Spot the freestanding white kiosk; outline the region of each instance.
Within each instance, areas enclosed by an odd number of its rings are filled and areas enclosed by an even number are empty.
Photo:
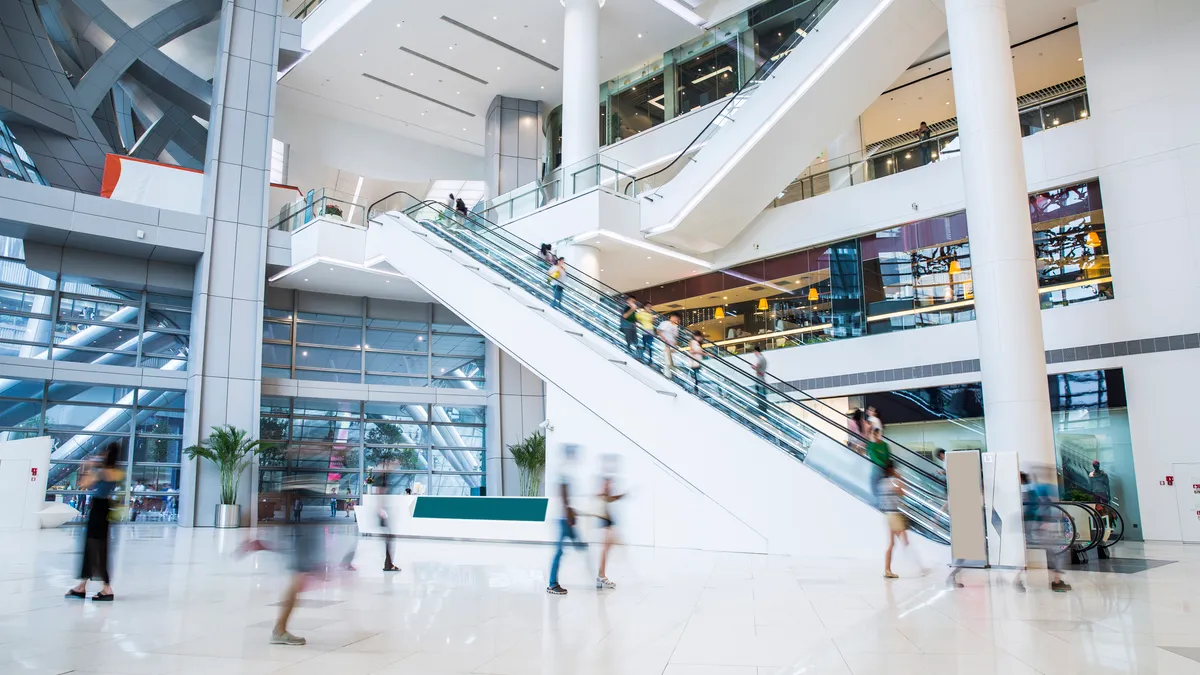
[[[46,505],[45,500],[52,440],[47,436],[0,443],[0,529],[39,529],[42,524],[38,514]]]

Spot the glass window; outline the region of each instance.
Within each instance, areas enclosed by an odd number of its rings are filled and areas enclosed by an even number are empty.
[[[469,427],[434,424],[431,431],[433,437],[434,445],[442,447],[459,447],[482,448],[484,443],[484,427]]]
[[[7,312],[17,312],[48,316],[51,311],[52,295],[23,289],[5,288],[0,288],[0,311]],[[0,276],[8,270],[0,263]],[[3,261],[12,266],[12,261]]]
[[[70,320],[126,324],[131,325],[136,325],[140,311],[140,302],[135,305],[118,302],[100,300],[88,298],[75,298],[64,295],[60,300],[60,308],[59,315],[60,319]]]
[[[183,440],[177,438],[139,437],[134,444],[134,462],[163,463],[172,463],[177,464],[181,462]]]
[[[371,472],[378,471],[417,471],[424,472],[429,470],[429,463],[427,459],[427,450],[415,448],[391,447],[373,447],[367,446],[364,451],[364,458],[366,470]]]
[[[332,417],[355,420],[359,418],[360,403],[354,401],[341,401],[326,399],[296,398],[293,405],[294,415],[298,417]]]
[[[678,86],[678,114],[684,114],[735,93],[739,88],[738,76],[739,58],[736,38],[723,43],[701,54],[687,59],[676,66],[676,75]]]
[[[168,466],[151,466],[134,464],[131,480],[133,494],[151,492],[178,492],[180,468]]]
[[[362,342],[362,328],[357,326],[335,326],[315,324],[298,324],[296,327],[297,343],[326,345],[333,346],[359,348]]]
[[[422,355],[409,355],[388,353],[366,352],[366,371],[373,373],[383,373],[399,375],[427,375],[429,371],[429,357]]]
[[[1047,308],[1084,302],[1111,299],[1114,295],[1104,218],[1098,181],[1086,183],[1035,194],[1030,197],[1030,211],[1034,229],[1034,242],[1042,307]]]
[[[296,418],[292,425],[290,438],[293,442],[302,441],[336,442],[340,443],[359,442],[361,427],[357,418],[353,420],[333,420]]]
[[[484,452],[480,450],[466,450],[435,448],[433,452],[433,470],[438,471],[465,473],[478,473],[484,471]]]
[[[425,387],[429,385],[429,379],[423,376],[419,377],[397,377],[374,374],[367,374],[364,381],[368,384],[377,384],[397,386]]]
[[[662,123],[665,119],[664,88],[664,79],[661,73],[627,88],[611,96],[609,100],[610,111],[614,119],[616,136],[613,141],[628,138],[655,125]]]
[[[140,333],[136,327],[121,327],[81,323],[70,323],[58,322],[55,328],[55,344],[65,347],[98,349],[118,351],[136,352],[138,338]]]
[[[428,344],[425,333],[406,332],[375,329],[367,329],[367,347],[372,350],[406,351],[413,352],[428,352]],[[455,339],[470,339],[465,336],[449,336]],[[435,347],[442,336],[434,336]]]
[[[486,407],[468,407],[433,405],[432,410],[432,418],[435,423],[475,424],[486,424]]]
[[[438,355],[474,356],[483,357],[485,352],[485,339],[478,335],[440,334],[433,334],[433,354]]]
[[[341,370],[351,370],[355,373],[360,372],[362,367],[361,352],[357,350],[316,347],[307,346],[305,347],[297,347],[295,355],[297,367],[311,367]]]
[[[462,377],[467,378],[482,377],[484,363],[482,359],[473,359],[461,357],[449,357],[433,356],[433,375],[437,377]]]
[[[291,358],[292,348],[290,344],[286,345],[267,343],[263,345],[262,354],[262,360],[264,364],[269,364],[287,366],[291,366]]]
[[[264,340],[278,340],[287,342],[291,341],[292,324],[288,323],[282,323],[274,321],[264,321],[263,326],[263,334]]]
[[[371,445],[424,445],[428,444],[427,426],[423,424],[412,424],[378,420],[367,420],[365,424],[365,443]]]
[[[295,379],[302,380],[331,382],[346,383],[360,383],[362,379],[362,375],[356,372],[317,371],[313,370],[296,369],[294,373]]]
[[[356,326],[360,326],[363,320],[361,316],[349,316],[333,314],[306,312],[296,312],[296,318],[301,321],[308,321],[337,324]]]

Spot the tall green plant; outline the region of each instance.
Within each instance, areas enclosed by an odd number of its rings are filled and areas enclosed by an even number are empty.
[[[183,450],[189,459],[199,458],[208,460],[216,464],[220,474],[221,484],[221,505],[235,505],[241,475],[251,463],[254,456],[271,447],[267,441],[248,439],[248,432],[229,425],[214,426],[207,440]]]
[[[508,446],[519,471],[520,487],[522,496],[537,496],[541,488],[545,467],[546,457],[545,434],[541,431],[535,431],[532,435],[516,444]]]

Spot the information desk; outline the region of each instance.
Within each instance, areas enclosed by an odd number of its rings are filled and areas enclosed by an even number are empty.
[[[391,534],[395,536],[525,542],[551,542],[555,532],[549,520],[553,517],[547,497],[422,496],[379,494],[365,494],[356,510],[356,519],[360,533],[371,535]],[[387,513],[387,530],[382,526],[380,511]]]

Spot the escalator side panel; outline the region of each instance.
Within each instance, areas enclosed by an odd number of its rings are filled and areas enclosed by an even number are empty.
[[[400,214],[389,214],[370,226],[367,245],[405,275],[544,380],[557,387],[700,494],[715,503],[765,540],[770,553],[828,552],[859,557],[875,556],[882,544],[883,518],[877,511],[704,402],[664,382],[660,387],[649,386],[610,359],[627,360],[626,354],[586,333],[584,338],[573,337],[551,320],[565,321],[531,298],[500,288],[501,278],[486,270],[473,272],[444,254],[449,245],[432,235],[420,236],[407,228],[419,226]]]

